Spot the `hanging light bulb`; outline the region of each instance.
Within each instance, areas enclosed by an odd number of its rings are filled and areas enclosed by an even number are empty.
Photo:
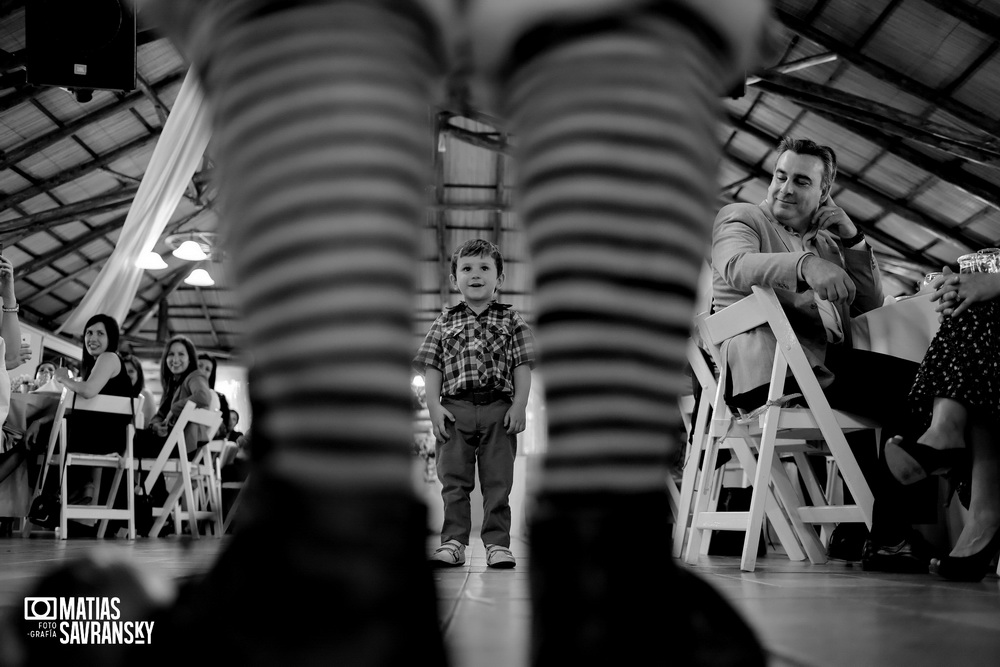
[[[135,263],[135,267],[148,270],[159,270],[164,269],[168,266],[159,254],[153,251],[145,252]]]
[[[186,240],[178,248],[174,250],[172,254],[178,258],[190,261],[200,261],[208,258],[208,255],[204,252],[199,244],[192,240]]]
[[[202,287],[214,285],[215,282],[208,272],[204,269],[199,268],[192,271],[190,275],[184,280],[185,283],[190,285]]]

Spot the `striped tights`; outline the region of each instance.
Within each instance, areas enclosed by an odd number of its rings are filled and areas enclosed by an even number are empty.
[[[254,447],[264,451],[257,472],[273,485],[262,487],[257,510],[275,519],[278,489],[309,505],[335,488],[338,498],[412,495],[409,367],[417,238],[429,181],[431,91],[443,68],[427,44],[435,34],[417,18],[384,8],[401,4],[353,1],[284,3],[252,0],[214,3],[210,46],[194,58],[214,110],[214,142],[225,229],[245,318],[248,346],[253,358]],[[520,208],[537,280],[537,325],[550,431],[542,489],[548,495],[664,494],[680,422],[676,399],[683,386],[684,348],[711,212],[719,147],[715,136],[717,60],[699,38],[669,18],[642,15],[562,40],[516,60],[498,87],[519,150]],[[338,531],[369,533],[392,530],[385,524],[350,529],[314,508],[307,512],[336,543]],[[327,497],[329,513],[342,511]]]
[[[254,361],[255,436],[271,443],[269,464],[277,473],[309,483],[392,488],[409,485],[411,311],[417,235],[428,178],[430,89],[438,67],[424,44],[427,34],[412,22],[373,3],[309,3],[294,11],[274,12],[221,33],[201,71],[215,111],[215,146],[228,237]],[[662,489],[680,420],[675,399],[683,385],[684,343],[689,331],[695,282],[702,260],[718,150],[714,134],[717,72],[696,37],[668,22],[645,17],[610,33],[578,38],[534,57],[514,73],[500,92],[520,151],[521,210],[537,278],[537,317],[550,430],[545,486],[553,492],[628,491]]]

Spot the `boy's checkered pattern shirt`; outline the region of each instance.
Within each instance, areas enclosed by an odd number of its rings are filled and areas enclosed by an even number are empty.
[[[476,390],[495,386],[509,395],[513,395],[512,370],[525,362],[534,368],[535,358],[533,334],[523,318],[507,304],[491,303],[487,309],[477,316],[464,301],[455,306],[445,308],[432,325],[413,361],[413,367],[423,374],[428,366],[442,372],[442,396],[450,396],[469,390]]]

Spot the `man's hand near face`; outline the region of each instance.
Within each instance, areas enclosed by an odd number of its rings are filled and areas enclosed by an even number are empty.
[[[856,226],[844,210],[836,204],[830,195],[817,210],[813,217],[812,228],[818,231],[825,229],[843,239],[851,238],[857,235],[858,231]]]

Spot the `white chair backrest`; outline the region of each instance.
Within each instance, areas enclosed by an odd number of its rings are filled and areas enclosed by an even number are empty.
[[[189,400],[183,408],[150,470],[144,483],[147,493],[151,493],[155,482],[162,473],[167,461],[175,450],[178,458],[186,460],[187,456],[187,450],[184,432],[187,425],[196,424],[206,427],[208,431],[207,435],[210,442],[221,425],[222,416],[221,412],[197,407],[195,403]]]
[[[758,292],[759,288],[754,286],[754,294],[711,315],[707,315],[701,319],[703,326],[701,332],[706,343],[716,346],[720,345],[726,340],[734,336],[751,330],[768,322],[768,316]],[[780,314],[783,319],[784,314],[779,305]]]
[[[142,396],[133,398],[118,396],[98,395],[88,399],[67,391],[69,399],[67,407],[73,410],[83,410],[115,414],[130,415],[134,414],[137,421],[141,420],[141,413],[144,400]]]
[[[760,415],[761,427],[765,432],[765,440],[773,441],[776,433],[768,425],[768,414],[789,415],[789,420],[781,419],[791,427],[793,415],[809,413],[807,425],[823,439],[837,463],[854,499],[870,527],[874,497],[845,438],[842,424],[855,428],[876,428],[872,422],[863,423],[845,413],[833,410],[773,289],[753,286],[752,295],[700,321],[704,335],[717,355],[724,340],[762,325],[769,326],[776,340],[772,373],[768,397],[769,405],[783,395],[786,372],[790,370],[808,406],[807,410],[769,408]],[[720,360],[720,386],[725,387],[726,370],[724,360]]]

